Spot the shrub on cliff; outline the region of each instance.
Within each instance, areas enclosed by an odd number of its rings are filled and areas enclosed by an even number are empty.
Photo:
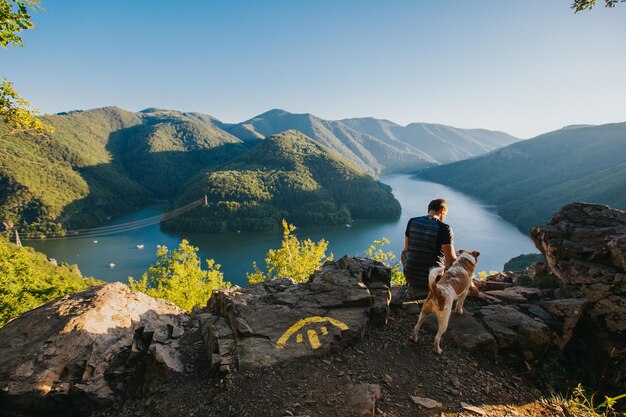
[[[276,278],[290,278],[297,282],[306,282],[309,276],[327,260],[332,260],[333,255],[326,257],[325,252],[329,243],[323,239],[316,243],[308,239],[299,242],[296,236],[292,234],[296,227],[282,219],[283,233],[283,238],[281,248],[277,249],[270,249],[265,260],[267,269],[265,274],[253,263],[254,272],[246,274],[250,284],[265,281]]]
[[[49,262],[44,255],[29,248],[19,247],[0,237],[0,328],[9,321],[16,317],[47,302],[73,292],[102,283],[92,278],[84,278],[76,266],[57,266]]]
[[[186,310],[190,310],[195,306],[204,306],[214,290],[228,287],[232,284],[223,280],[223,273],[219,271],[220,265],[211,259],[207,260],[207,270],[202,270],[200,260],[197,255],[198,248],[193,246],[186,240],[182,240],[178,248],[170,252],[166,246],[158,245],[157,250],[157,260],[142,277],[138,282],[129,276],[129,286],[132,291],[140,291],[150,296],[167,300]]]

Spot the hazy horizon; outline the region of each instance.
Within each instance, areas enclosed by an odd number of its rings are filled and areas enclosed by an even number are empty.
[[[310,113],[328,120],[362,117],[386,119],[402,125],[419,122],[502,131],[524,139],[575,124],[602,124],[626,121],[622,103],[626,86],[618,77],[626,72],[626,56],[622,51],[626,38],[626,4],[608,10],[599,4],[593,10],[576,14],[570,9],[570,1],[548,2],[513,1],[504,3],[492,0],[473,5],[459,0],[447,3],[400,1],[389,3],[358,1],[305,3],[274,0],[261,3],[248,1],[234,3],[210,2],[174,5],[170,2],[90,2],[42,0],[46,12],[34,17],[36,30],[23,32],[24,48],[11,47],[2,51],[3,75],[15,82],[16,89],[44,114],[117,105],[131,112],[153,107],[208,114],[228,123],[241,122],[276,107],[294,113]]]

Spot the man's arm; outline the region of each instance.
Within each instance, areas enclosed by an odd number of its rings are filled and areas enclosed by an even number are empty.
[[[454,249],[454,245],[452,243],[448,244],[444,244],[441,246],[444,257],[445,267],[446,269],[450,267],[454,262],[456,259],[456,254]]]
[[[409,243],[409,239],[408,236],[405,236],[405,243],[404,250],[408,250]]]

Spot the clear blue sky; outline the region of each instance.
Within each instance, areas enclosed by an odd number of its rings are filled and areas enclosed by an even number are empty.
[[[116,105],[131,111],[155,107],[207,113],[227,122],[242,121],[272,108],[311,113],[329,119],[364,116],[385,118],[404,124],[414,121],[442,123],[459,127],[481,127],[500,130],[522,137],[529,137],[570,124],[626,121],[626,3],[609,10],[599,6],[588,12],[573,14],[569,0],[392,1],[344,0],[172,1],[148,0],[41,0],[47,12],[35,17],[36,29],[23,34],[25,47],[0,50],[0,74],[14,81],[19,91],[44,113]]]

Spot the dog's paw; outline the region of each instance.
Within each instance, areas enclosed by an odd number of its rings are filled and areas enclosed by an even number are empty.
[[[409,339],[413,342],[416,343],[417,343],[417,340],[418,338],[416,334],[412,335],[411,335]]]
[[[439,347],[435,347],[435,353],[438,353],[436,354],[441,355],[442,353],[442,349]]]
[[[455,310],[456,314],[461,315],[465,314],[464,313],[464,310],[462,309],[457,309]]]

